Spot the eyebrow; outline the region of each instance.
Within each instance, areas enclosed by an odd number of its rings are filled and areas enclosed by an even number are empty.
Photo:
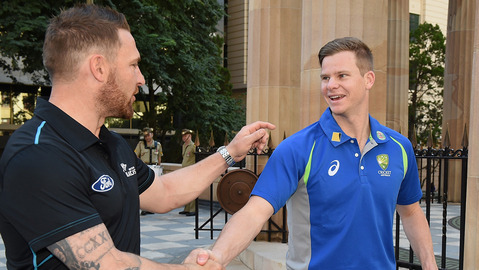
[[[333,74],[338,74],[351,73],[351,71],[347,70],[341,70],[331,73],[331,74],[335,75]],[[321,73],[320,76],[330,75],[330,73]]]

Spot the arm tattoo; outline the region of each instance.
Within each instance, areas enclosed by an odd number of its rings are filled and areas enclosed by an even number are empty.
[[[96,235],[86,240],[85,235],[89,229],[84,232],[82,232],[75,236],[60,241],[48,247],[49,250],[66,265],[71,269],[80,270],[87,270],[100,269],[100,259],[114,247],[112,246],[106,248],[106,252],[104,246],[111,242],[111,238],[106,230],[102,230]],[[97,257],[92,260],[90,255],[100,252]],[[97,250],[102,246],[103,251]]]
[[[66,265],[71,269],[80,270],[93,269],[100,270],[100,264],[95,264],[95,262],[86,262],[78,261],[74,253],[72,248],[69,244],[67,240],[62,240],[48,247],[50,251]]]

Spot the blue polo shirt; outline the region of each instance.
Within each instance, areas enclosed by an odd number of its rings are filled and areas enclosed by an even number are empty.
[[[103,125],[98,138],[88,130],[54,105],[43,99],[38,99],[34,117],[15,132],[9,140],[0,161],[0,232],[6,248],[7,268],[12,269],[67,269],[65,265],[50,253],[46,247],[74,234],[102,223],[106,225],[115,245],[119,250],[139,254],[140,249],[139,194],[148,188],[154,180],[154,173],[134,153],[129,145],[120,135],[110,132]],[[93,242],[100,243],[105,240],[105,236],[98,236]]]
[[[412,146],[408,139],[399,133],[382,125],[372,117],[369,118],[371,134],[361,154],[356,138],[350,137],[343,132],[327,109],[318,121],[286,139],[277,147],[268,161],[251,194],[259,196],[270,202],[276,212],[286,204],[287,208],[289,236],[287,263],[287,269],[326,269],[330,270],[375,269],[396,269],[394,253],[392,230],[396,204],[407,205],[417,202],[422,196],[416,161]]]

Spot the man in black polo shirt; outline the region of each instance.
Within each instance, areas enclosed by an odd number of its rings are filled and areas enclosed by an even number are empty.
[[[139,256],[140,246],[139,208],[152,212],[163,213],[182,206],[196,197],[233,162],[243,159],[250,148],[255,147],[261,152],[268,138],[265,128],[275,128],[270,123],[258,122],[245,126],[225,149],[194,165],[159,177],[135,155],[126,142],[117,134],[109,132],[103,125],[106,117],[132,118],[133,112],[132,107],[138,87],[145,82],[138,65],[140,56],[124,16],[113,10],[92,5],[82,5],[64,11],[51,21],[46,33],[43,52],[44,62],[52,81],[52,91],[49,100],[38,99],[34,117],[12,135],[0,161],[0,231],[6,247],[7,267],[13,269],[192,269],[200,268],[222,269],[205,250],[195,250],[185,260],[184,264],[175,266],[156,263]]]

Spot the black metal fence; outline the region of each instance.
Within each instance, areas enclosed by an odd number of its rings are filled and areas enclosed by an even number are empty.
[[[195,238],[198,239],[200,231],[210,231],[210,239],[214,239],[214,231],[221,231],[223,226],[228,220],[228,212],[213,200],[214,189],[213,184],[210,187],[210,197],[208,205],[209,207],[209,216],[204,222],[200,224],[199,211],[199,200],[196,199],[195,231]],[[279,234],[282,243],[287,243],[286,214],[286,207],[282,207],[282,224],[278,224],[270,218],[268,222],[268,229],[262,230],[261,233],[266,233],[268,241],[272,241],[272,238]],[[253,158],[253,173],[257,176],[258,158],[260,156],[269,156],[273,153],[273,148],[268,148],[258,155],[255,149],[251,150],[247,155]],[[216,152],[217,148],[211,147],[197,147],[195,155],[197,162]],[[246,167],[245,159],[238,164],[240,169]],[[220,223],[215,223],[215,218],[220,219],[222,214],[225,217],[220,220]],[[214,225],[216,224],[222,224],[220,225]]]
[[[440,256],[436,256],[436,260],[440,269],[463,269],[464,249],[465,216],[466,206],[467,172],[468,150],[466,145],[462,149],[456,150],[446,147],[442,149],[434,149],[430,147],[426,149],[416,149],[415,151],[421,182],[424,190],[425,212],[429,225],[431,221],[431,205],[434,201],[438,204],[442,204],[442,229],[441,252]],[[449,196],[448,198],[449,186],[454,180],[460,181],[461,185],[460,210],[460,232],[459,255],[457,266],[450,268],[449,259],[446,251],[448,237],[447,236],[447,226],[448,222],[447,217]],[[402,267],[409,269],[422,269],[420,265],[415,258],[412,249],[405,251],[400,249],[400,222],[399,215],[396,213],[395,244],[395,249],[397,264],[397,268]],[[408,252],[405,260],[401,253]],[[451,167],[454,167],[454,172],[451,177]]]

